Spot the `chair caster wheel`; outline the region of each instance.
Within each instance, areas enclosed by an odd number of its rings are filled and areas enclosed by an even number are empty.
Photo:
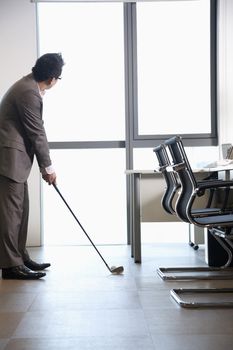
[[[189,244],[192,248],[194,245],[194,243],[193,242],[189,242]]]
[[[194,245],[193,248],[194,250],[198,250],[199,248],[199,246],[198,245]]]

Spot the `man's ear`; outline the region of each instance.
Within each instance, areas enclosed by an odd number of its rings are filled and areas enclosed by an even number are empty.
[[[49,85],[53,85],[55,78],[50,78],[46,80],[46,85],[51,86]]]

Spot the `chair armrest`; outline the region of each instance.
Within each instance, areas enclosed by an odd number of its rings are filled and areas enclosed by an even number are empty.
[[[196,193],[202,192],[206,189],[211,189],[211,188],[215,189],[220,188],[224,188],[233,187],[233,181],[215,180],[209,181],[209,180],[207,181],[198,183],[197,186],[198,186],[195,190]]]
[[[190,199],[187,206],[187,215],[189,218],[190,222],[194,224],[196,223],[196,219],[194,218],[199,216],[195,214],[195,210],[193,210],[193,206],[197,198],[198,197],[202,196],[205,192],[205,190],[214,190],[222,188],[225,192],[225,198],[222,204],[222,208],[219,208],[219,213],[214,215],[219,215],[221,213],[223,214],[229,212],[229,210],[226,210],[226,206],[228,199],[230,188],[233,187],[233,181],[215,180],[213,181],[208,181],[205,183],[198,184],[198,186],[193,192],[190,197]],[[214,213],[208,212],[208,207],[204,208],[201,209],[207,209],[207,211],[203,210],[202,216],[208,217],[213,216],[213,214]]]
[[[162,165],[164,166],[160,166],[158,169],[158,171],[164,173],[162,172],[166,171],[167,165]]]
[[[170,172],[174,172],[174,171],[178,172],[180,170],[185,169],[185,167],[186,167],[184,162],[182,162],[180,163],[167,166],[167,171]]]

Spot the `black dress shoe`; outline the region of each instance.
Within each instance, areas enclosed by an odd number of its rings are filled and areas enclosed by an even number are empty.
[[[37,263],[30,259],[30,260],[24,262],[24,265],[28,268],[34,271],[40,271],[45,269],[49,267],[50,267],[50,263]]]
[[[29,280],[33,280],[38,279],[47,275],[43,272],[35,272],[31,270],[25,266],[23,265],[21,265],[19,266],[8,268],[3,268],[2,271],[2,278],[5,279],[10,279]]]

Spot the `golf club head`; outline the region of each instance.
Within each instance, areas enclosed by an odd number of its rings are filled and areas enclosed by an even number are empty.
[[[124,267],[122,266],[117,267],[113,266],[111,268],[111,273],[115,274],[119,274],[123,273],[124,269]]]

